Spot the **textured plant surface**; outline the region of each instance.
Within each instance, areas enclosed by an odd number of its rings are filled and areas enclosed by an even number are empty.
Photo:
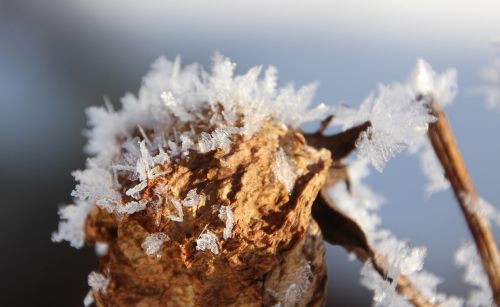
[[[361,273],[361,283],[374,291],[374,304],[386,306],[463,306],[488,306],[499,300],[500,286],[498,253],[488,222],[500,220],[495,208],[476,196],[443,111],[456,95],[456,73],[453,69],[438,75],[423,59],[418,61],[407,82],[382,85],[356,108],[323,104],[310,108],[315,86],[309,85],[296,90],[293,86],[277,87],[276,68],[270,67],[261,75],[261,67],[255,67],[242,75],[234,75],[235,63],[217,54],[210,72],[195,64],[182,67],[179,58],[172,62],[161,57],[144,79],[138,95],[127,94],[122,100],[122,109],[115,111],[109,102],[103,107],[89,108],[88,153],[87,168],[73,173],[78,183],[73,193],[75,204],[60,209],[61,222],[53,237],[54,241],[68,240],[72,246],[95,245],[101,260],[99,269],[88,276],[91,291],[84,301],[87,305],[94,301],[101,306],[272,306],[322,306],[325,300],[326,270],[323,241],[342,246],[364,263]],[[474,287],[468,300],[450,296],[436,290],[441,279],[423,269],[426,248],[412,246],[383,227],[377,212],[384,199],[363,183],[371,165],[380,172],[391,158],[403,150],[416,154],[429,181],[426,189],[429,194],[452,187],[477,245],[467,243],[457,251],[456,263],[466,269],[465,280]],[[320,119],[322,124],[316,133],[306,134],[299,130],[300,124]],[[326,127],[340,125],[342,132],[325,136]],[[344,161],[356,148],[357,156]]]

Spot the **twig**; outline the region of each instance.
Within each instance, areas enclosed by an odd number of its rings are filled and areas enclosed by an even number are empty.
[[[497,306],[500,306],[500,256],[493,236],[487,222],[481,214],[478,202],[478,198],[471,179],[467,171],[454,137],[451,127],[444,112],[435,101],[431,101],[430,108],[433,114],[437,119],[434,123],[430,124],[428,135],[437,156],[453,189],[453,191],[463,213],[465,219],[471,232],[483,265],[484,270],[488,277],[494,300]]]

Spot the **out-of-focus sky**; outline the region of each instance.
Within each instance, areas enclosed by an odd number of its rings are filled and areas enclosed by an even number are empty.
[[[0,236],[3,248],[0,259],[4,266],[0,283],[3,306],[79,306],[87,290],[86,275],[98,265],[91,249],[76,251],[65,244],[51,244],[49,235],[57,226],[57,206],[71,200],[69,194],[75,184],[69,172],[84,166],[85,157],[82,151],[85,140],[81,133],[85,126],[85,107],[102,103],[103,96],[108,95],[116,107],[126,91],[136,92],[150,64],[160,55],[174,56],[181,53],[185,63],[197,61],[207,65],[213,52],[218,50],[238,63],[237,72],[244,72],[254,64],[273,64],[279,68],[281,83],[293,80],[298,85],[319,80],[316,102],[357,104],[381,83],[404,79],[418,57],[423,57],[439,71],[449,67],[458,68],[459,95],[448,113],[467,164],[480,194],[496,207],[500,206],[498,183],[500,148],[500,112],[487,110],[483,97],[473,93],[483,82],[479,77],[479,70],[490,63],[494,53],[489,41],[500,36],[500,1],[275,1],[128,1],[108,0],[64,1],[58,0],[14,1],[2,0],[0,4],[0,174]],[[402,153],[389,163],[383,174],[373,171],[368,181],[373,189],[386,197],[387,203],[382,209],[383,226],[416,245],[425,245],[429,248],[425,267],[445,279],[439,290],[466,297],[468,289],[460,280],[462,272],[453,266],[453,252],[469,235],[449,190],[426,198],[424,191],[425,180],[414,157]],[[358,285],[360,263],[348,261],[346,253],[338,247],[328,247],[329,306],[365,306],[370,304],[370,292]]]

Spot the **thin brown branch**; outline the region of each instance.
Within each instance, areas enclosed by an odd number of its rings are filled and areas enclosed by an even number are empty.
[[[313,205],[312,212],[313,216],[320,227],[325,240],[334,245],[339,245],[346,249],[348,252],[352,253],[362,262],[370,261],[380,276],[389,282],[393,282],[388,276],[388,271],[385,259],[376,249],[369,244],[364,232],[355,221],[350,218],[337,209],[333,201],[328,195],[326,191],[328,187],[324,187],[318,195]],[[426,307],[437,306],[426,299],[418,288],[414,286],[406,276],[401,274],[396,281],[396,291],[415,306],[420,307]]]
[[[430,125],[428,135],[437,156],[451,185],[456,198],[460,206],[475,243],[483,265],[484,270],[488,277],[494,300],[497,306],[500,306],[500,256],[495,241],[488,224],[484,217],[480,215],[480,210],[478,202],[478,197],[457,145],[449,122],[445,114],[436,102],[431,102],[430,107],[437,120]]]

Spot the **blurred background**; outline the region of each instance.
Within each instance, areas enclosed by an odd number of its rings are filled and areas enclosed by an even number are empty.
[[[274,1],[256,0],[245,2],[224,0],[212,1],[130,1],[108,0],[62,1],[52,0],[18,1],[0,0],[0,207],[1,267],[0,294],[2,306],[80,306],[87,291],[87,274],[98,266],[92,249],[74,250],[68,244],[52,244],[49,237],[58,225],[57,209],[60,204],[71,202],[70,193],[75,183],[69,172],[84,167],[85,157],[82,150],[85,142],[82,132],[86,125],[84,109],[88,106],[102,104],[105,94],[118,107],[120,97],[127,91],[136,92],[151,63],[161,55],[181,55],[185,64],[195,61],[208,65],[210,57],[216,49],[238,63],[237,71],[241,73],[256,64],[277,65],[282,83],[292,80],[298,85],[319,80],[316,102],[358,104],[380,83],[405,79],[418,57],[424,57],[438,71],[455,66],[459,73],[459,94],[448,113],[464,157],[480,195],[496,206],[500,206],[499,174],[500,170],[500,112],[486,109],[484,99],[475,90],[483,84],[478,71],[490,63],[495,53],[489,41],[500,35],[500,1],[440,1],[418,0],[396,1]],[[373,171],[368,181],[372,188],[386,197],[387,202],[381,210],[383,227],[391,229],[397,236],[429,248],[425,268],[444,279],[439,291],[467,297],[469,288],[461,282],[462,272],[453,265],[453,253],[462,241],[470,237],[450,190],[427,197],[424,191],[425,180],[415,157],[402,153],[391,161],[382,174]],[[350,261],[342,248],[328,246],[329,281],[328,306],[367,306],[371,304],[371,293],[359,285],[360,262]]]

